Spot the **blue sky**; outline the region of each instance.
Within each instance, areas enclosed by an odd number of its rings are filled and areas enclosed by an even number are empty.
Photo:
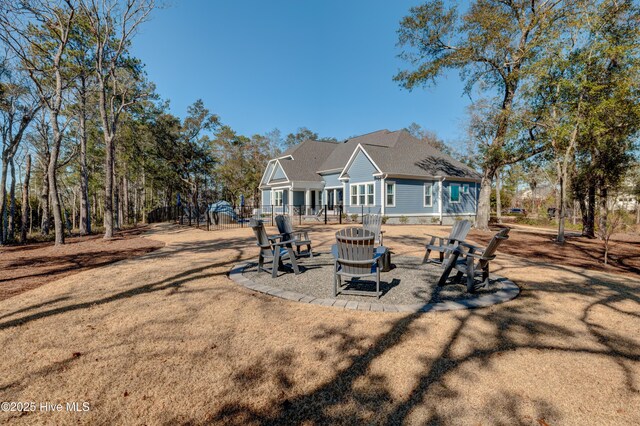
[[[184,117],[187,106],[199,98],[227,124],[240,133],[249,135],[279,128],[284,135],[304,125],[324,136],[332,136],[340,139],[385,128],[395,130],[416,122],[453,144],[464,137],[465,106],[470,102],[462,93],[462,85],[456,72],[441,78],[435,88],[417,89],[411,92],[401,88],[391,79],[405,64],[398,58],[397,33],[399,21],[417,1],[393,0],[274,0],[270,1],[246,0],[172,0],[162,9],[155,11],[151,21],[145,24],[134,40],[133,53],[144,61],[150,79],[156,83],[158,94],[171,101],[171,112]]]

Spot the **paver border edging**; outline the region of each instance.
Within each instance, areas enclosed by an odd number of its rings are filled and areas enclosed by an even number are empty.
[[[317,298],[304,294],[256,283],[243,275],[245,268],[256,265],[254,262],[244,262],[234,266],[229,273],[229,278],[238,284],[255,291],[279,298],[296,302],[318,305],[342,309],[383,312],[420,312],[443,311],[470,309],[486,307],[506,302],[512,300],[520,294],[520,288],[513,282],[503,277],[491,274],[491,279],[501,281],[502,288],[495,293],[482,295],[473,298],[456,301],[448,301],[424,304],[390,304],[356,301],[332,298]]]

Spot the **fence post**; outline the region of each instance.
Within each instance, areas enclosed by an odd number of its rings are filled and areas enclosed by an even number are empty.
[[[342,205],[338,205],[340,206],[336,206],[338,207],[339,223],[342,224],[342,215],[343,209]]]
[[[306,208],[304,207],[306,206],[303,205],[299,206],[299,225],[303,224],[302,223],[302,212],[303,208]]]
[[[361,206],[361,210],[360,221],[361,225],[363,222],[364,210],[364,206]]]
[[[245,227],[244,226],[244,210],[242,206],[240,208],[240,220],[241,228]]]
[[[324,208],[324,222],[326,226],[327,223],[327,206],[325,203]]]
[[[269,225],[273,226],[274,224],[274,205],[271,205],[271,224]]]

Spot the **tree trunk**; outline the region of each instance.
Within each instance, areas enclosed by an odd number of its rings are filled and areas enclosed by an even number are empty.
[[[31,160],[31,156],[27,154],[26,163],[25,174],[23,183],[22,194],[22,210],[21,215],[22,219],[21,228],[21,243],[25,244],[27,240],[27,233],[29,221],[30,208],[29,201],[29,184],[30,180]]]
[[[128,226],[129,222],[129,188],[129,183],[126,177],[127,176],[123,176],[122,181],[122,186],[123,190],[122,194],[123,202],[123,224]]]
[[[588,190],[583,213],[583,231],[582,235],[589,238],[595,238],[595,214],[596,192],[596,188],[595,183],[590,181],[588,184]]]
[[[608,200],[608,191],[605,185],[601,183],[600,191],[599,206],[599,221],[598,225],[600,230],[599,233],[607,232],[606,231],[608,223],[608,208],[607,204]]]
[[[115,229],[118,230],[122,228],[122,211],[121,188],[121,182],[118,182],[116,174],[114,176],[114,211],[115,215],[114,224]]]
[[[558,202],[559,206],[558,210],[558,232],[556,241],[559,243],[565,243],[565,209],[564,211],[565,203],[565,195],[566,191],[565,184],[565,179],[561,170],[559,177],[559,181],[560,193]]]
[[[42,189],[40,196],[42,208],[41,229],[42,235],[48,235],[50,226],[50,216],[49,189],[49,179],[48,174],[45,167],[43,175]],[[47,164],[48,162],[48,156],[47,158]]]
[[[501,204],[501,193],[500,195],[501,190],[500,173],[500,169],[497,170],[495,178],[496,182],[496,211],[497,223],[500,224],[502,223],[501,214],[502,205]]]
[[[77,229],[77,224],[76,220],[77,210],[76,206],[77,204],[77,192],[75,188],[73,190],[72,211],[72,222],[71,229]]]
[[[146,209],[147,203],[146,196],[147,198],[146,185],[146,176],[145,171],[143,166],[142,174],[141,203],[141,219],[143,224],[147,224],[147,213]]]
[[[80,140],[80,163],[81,167],[80,186],[81,197],[80,202],[80,218],[79,231],[81,235],[86,235],[91,233],[91,222],[89,198],[88,183],[87,150],[86,117],[86,82],[84,77],[81,77],[81,84],[79,120]]]
[[[0,244],[6,244],[6,231],[5,233],[7,219],[6,204],[6,182],[8,170],[8,159],[3,155],[2,162],[2,173],[0,177]]]
[[[13,242],[15,239],[15,230],[16,208],[15,190],[16,184],[15,167],[14,158],[12,157],[10,161],[11,183],[10,188],[8,216],[8,232],[7,241]]]
[[[55,236],[55,245],[60,245],[64,244],[64,226],[60,199],[57,182],[57,171],[59,152],[62,140],[62,134],[59,129],[58,124],[58,115],[56,110],[51,113],[51,120],[53,131],[53,139],[47,173],[49,181],[49,193],[54,222]]]
[[[492,182],[496,171],[492,169],[486,169],[483,173],[479,198],[478,203],[476,227],[481,230],[489,230],[488,223],[489,225],[490,205],[490,197],[492,189]]]
[[[113,140],[112,138],[105,137],[106,141],[105,180],[104,212],[103,216],[105,231],[104,239],[108,239],[113,238],[114,224],[113,199],[114,162],[113,158],[115,154]]]

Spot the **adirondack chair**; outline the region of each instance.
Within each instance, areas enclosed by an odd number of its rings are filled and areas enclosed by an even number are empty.
[[[291,245],[295,246],[296,250],[297,256],[309,256],[309,258],[313,258],[312,245],[307,231],[294,231],[291,222],[290,217],[285,215],[277,215],[275,218],[276,225],[282,238],[290,242]],[[301,247],[306,245],[306,251],[301,252]]]
[[[374,233],[359,227],[350,227],[341,230],[336,233],[336,244],[332,246],[332,253],[334,257],[334,289],[333,294],[335,298],[338,293],[345,294],[373,296],[380,298],[380,284],[381,260],[386,248],[382,247],[375,248],[375,237]],[[375,276],[376,285],[376,289],[375,293],[361,290],[347,290],[342,288],[342,278],[351,279],[364,277]]]
[[[428,263],[431,251],[437,251],[439,254],[440,263],[444,266],[444,257],[453,251],[460,242],[464,241],[471,227],[471,222],[467,220],[456,220],[453,225],[449,237],[440,237],[429,234],[425,234],[431,238],[430,243],[426,245],[426,252],[422,263]]]
[[[454,282],[461,282],[463,276],[467,275],[467,291],[471,293],[481,288],[488,286],[489,282],[489,267],[490,263],[496,256],[496,251],[502,242],[508,239],[509,228],[504,228],[494,236],[485,249],[480,248],[464,242],[460,242],[454,250],[449,258],[445,269],[439,281],[438,285],[444,285],[453,268],[457,272]],[[476,286],[474,278],[479,275],[483,278],[481,284]]]
[[[262,223],[254,220],[250,225],[254,232],[257,240],[257,246],[260,247],[258,266],[258,271],[270,272],[264,268],[265,261],[271,261],[272,265],[271,270],[272,278],[276,278],[278,270],[284,260],[289,260],[296,276],[300,273],[293,250],[291,242],[283,239],[280,235],[274,236],[268,236]]]
[[[367,214],[363,216],[362,221],[363,229],[368,230],[374,233],[375,237],[375,243],[378,245],[383,245],[383,231],[381,230],[382,220],[382,216],[377,214]]]

